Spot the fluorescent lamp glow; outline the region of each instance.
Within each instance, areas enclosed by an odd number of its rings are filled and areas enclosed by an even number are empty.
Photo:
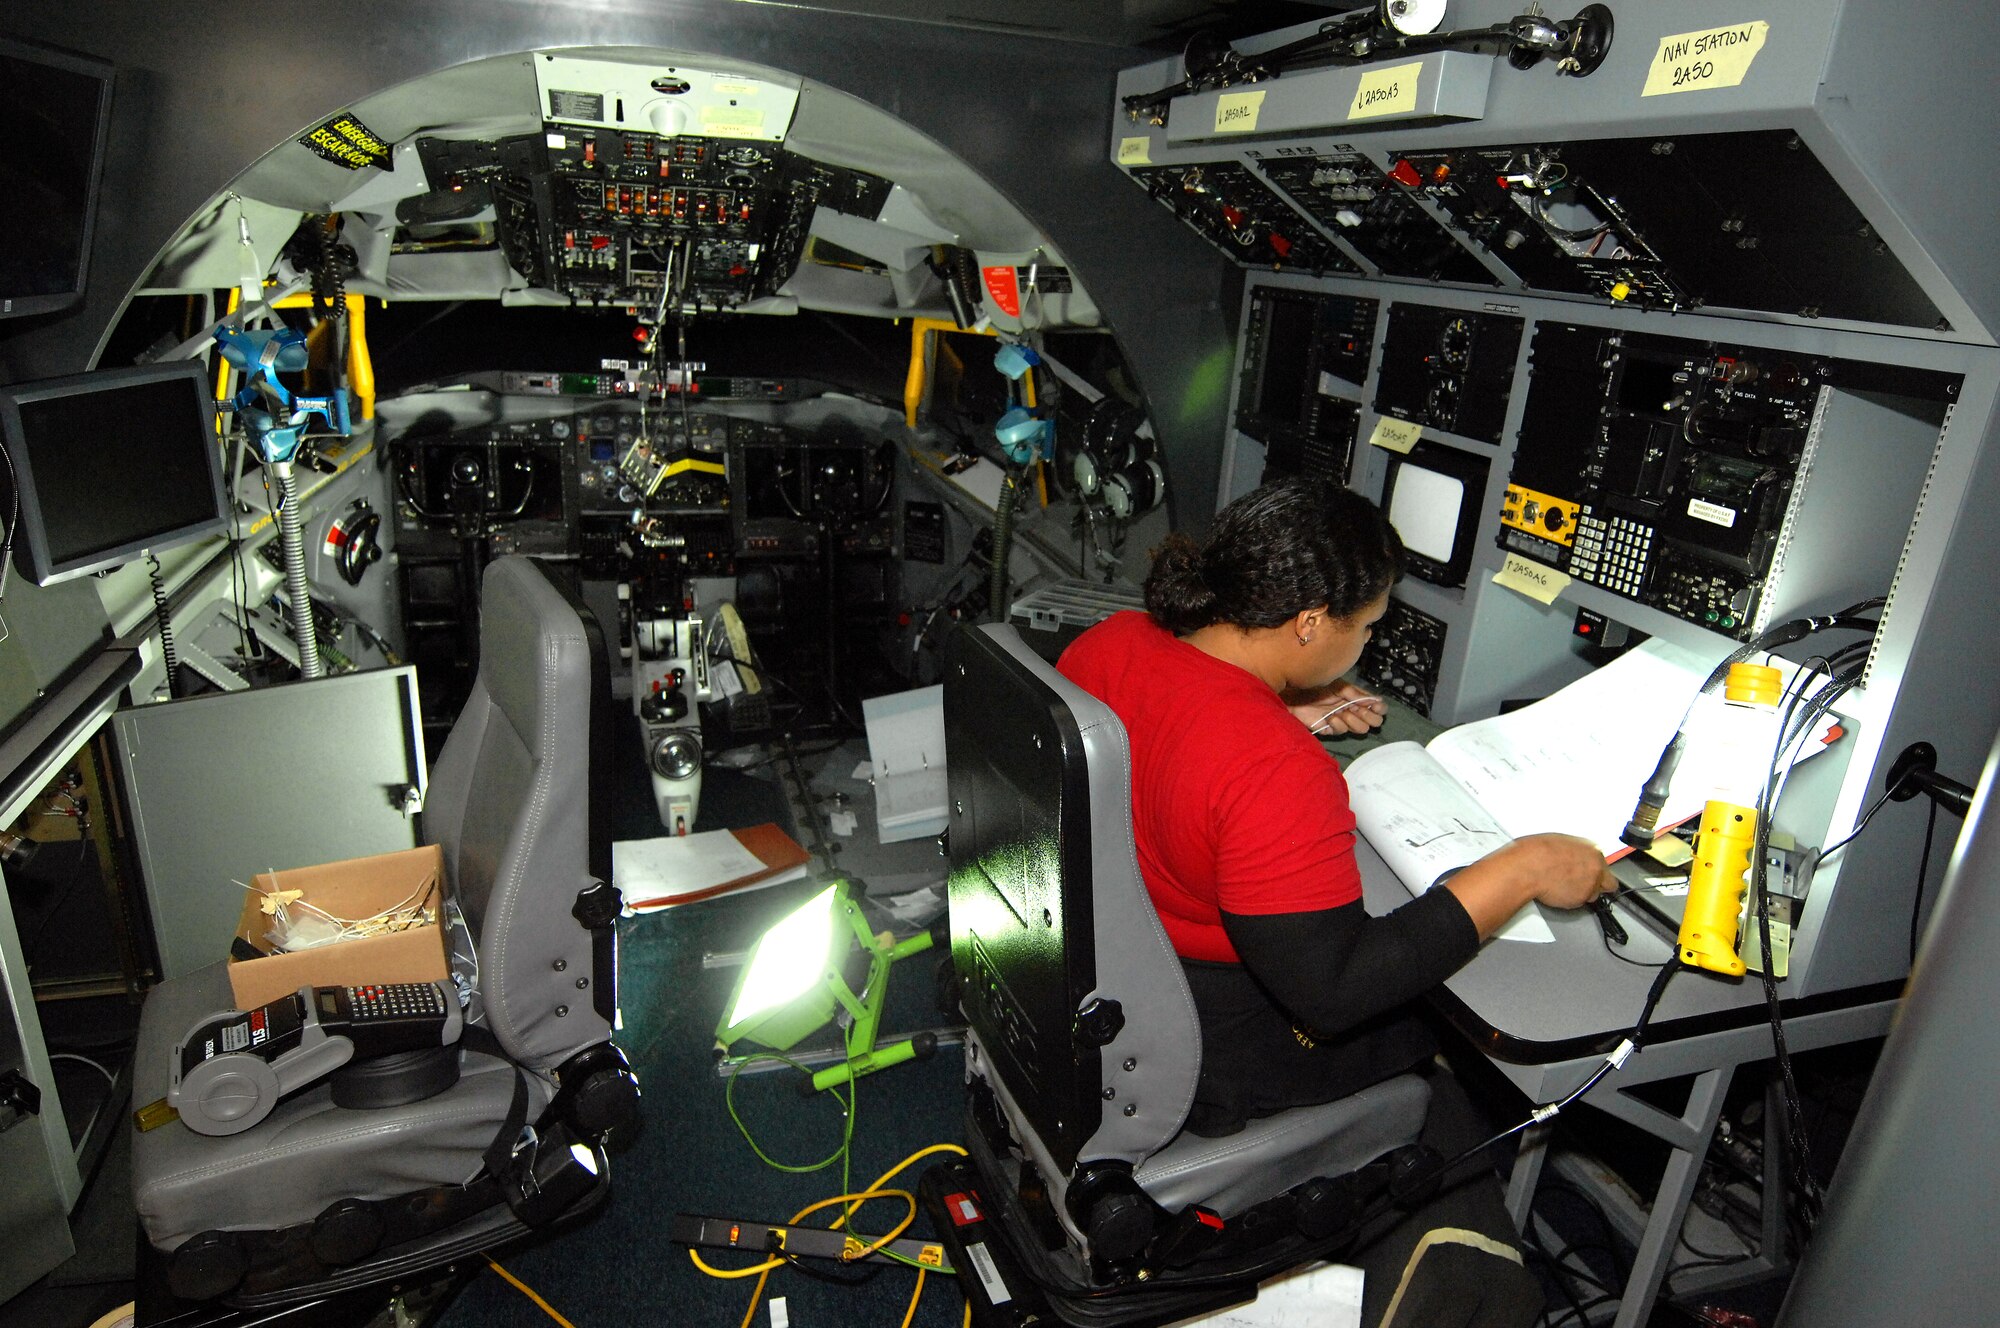
[[[757,1016],[789,1005],[821,984],[833,938],[834,909],[840,890],[838,884],[826,888],[767,931],[755,946],[726,1026],[736,1027]]]

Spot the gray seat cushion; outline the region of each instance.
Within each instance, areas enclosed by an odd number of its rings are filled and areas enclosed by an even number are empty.
[[[481,1055],[464,1053],[460,1080],[451,1090],[425,1101],[381,1110],[336,1109],[325,1081],[282,1102],[261,1125],[240,1135],[218,1138],[199,1135],[177,1121],[134,1136],[132,1175],[136,1206],[151,1244],[169,1251],[197,1232],[212,1229],[270,1229],[310,1220],[340,1197],[382,1198],[435,1185],[464,1183],[475,1176],[513,1097],[515,1073],[510,1064]],[[233,1007],[225,962],[154,987],[143,1009],[134,1064],[134,1102],[142,1104],[166,1097],[173,1047],[200,1018]],[[539,1113],[551,1094],[545,1081],[530,1075],[530,1118]]]
[[[1348,1173],[1398,1147],[1414,1142],[1422,1129],[1430,1097],[1429,1083],[1417,1074],[1400,1075],[1332,1103],[1294,1109],[1252,1121],[1238,1134],[1209,1139],[1184,1132],[1137,1168],[1134,1176],[1149,1196],[1171,1212],[1196,1203],[1229,1218],[1310,1178]]]

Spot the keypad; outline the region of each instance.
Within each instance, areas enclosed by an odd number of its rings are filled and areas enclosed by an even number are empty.
[[[443,997],[436,985],[425,983],[377,984],[346,988],[353,1019],[357,1021],[430,1016],[444,1013]]]
[[[1569,562],[1569,573],[1574,577],[1636,599],[1644,585],[1652,551],[1653,531],[1649,525],[1621,516],[1601,517],[1585,509],[1578,514]]]

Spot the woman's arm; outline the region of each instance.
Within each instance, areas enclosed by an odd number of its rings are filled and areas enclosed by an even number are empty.
[[[1248,971],[1293,1018],[1319,1036],[1331,1036],[1432,989],[1474,956],[1481,938],[1465,908],[1449,890],[1432,890],[1382,917],[1369,917],[1360,901],[1325,910],[1261,915],[1221,914],[1226,933]]]
[[[1524,837],[1476,862],[1442,884],[1380,918],[1370,917],[1359,900],[1325,910],[1247,915],[1222,911],[1223,926],[1244,965],[1280,1005],[1314,1032],[1328,1037],[1431,989],[1472,958],[1480,944],[1531,899],[1562,908],[1579,907],[1616,886],[1600,853],[1588,842],[1568,835],[1546,834]]]

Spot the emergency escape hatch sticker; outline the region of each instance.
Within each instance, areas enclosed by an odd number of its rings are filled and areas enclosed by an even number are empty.
[[[1654,96],[1740,85],[1764,44],[1770,24],[1760,20],[1662,37],[1641,95]]]
[[[392,170],[391,148],[352,115],[342,114],[332,118],[301,136],[298,142],[322,158],[353,171],[371,165],[384,170]]]
[[[1020,286],[1016,270],[1010,265],[985,266],[982,271],[985,286],[996,307],[1010,318],[1020,318]]]

